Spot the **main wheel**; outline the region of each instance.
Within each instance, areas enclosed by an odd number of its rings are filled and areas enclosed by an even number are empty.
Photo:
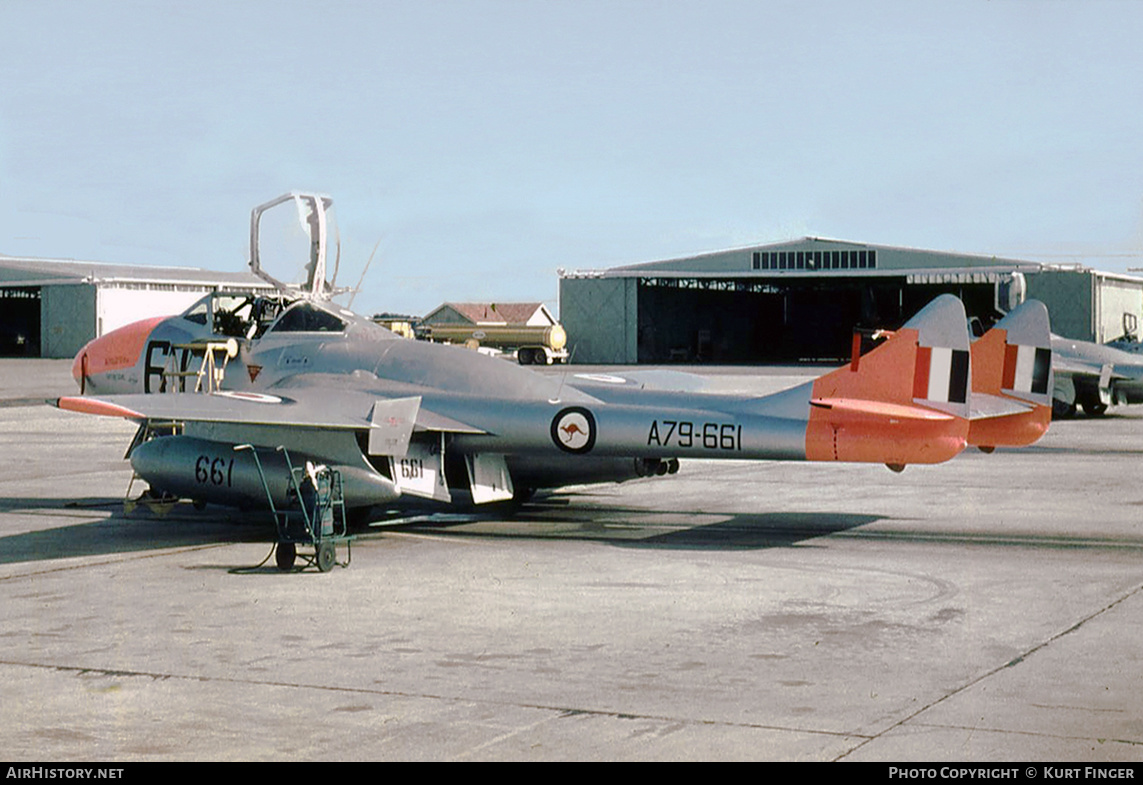
[[[317,545],[316,556],[317,566],[321,572],[327,572],[331,570],[336,562],[336,553],[333,543],[326,542],[322,542]]]
[[[1094,417],[1100,416],[1104,414],[1109,406],[1100,402],[1085,402],[1083,405],[1083,409],[1086,415]]]
[[[292,570],[296,559],[296,544],[288,542],[280,542],[276,547],[275,559],[278,569],[282,571],[288,571]]]
[[[1053,398],[1052,405],[1052,415],[1053,419],[1069,419],[1075,416],[1076,410],[1076,406],[1075,402],[1069,403]]]

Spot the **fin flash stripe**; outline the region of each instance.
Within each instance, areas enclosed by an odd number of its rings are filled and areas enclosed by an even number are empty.
[[[1046,394],[1051,362],[1051,349],[1024,345],[1016,345],[1006,344],[1002,383],[1003,389],[1027,393]]]
[[[913,390],[914,399],[951,403],[965,403],[967,399],[967,392],[970,362],[970,355],[968,351],[952,349],[947,347],[928,347],[920,346],[917,351]]]

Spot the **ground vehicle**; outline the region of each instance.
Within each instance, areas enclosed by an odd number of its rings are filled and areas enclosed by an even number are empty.
[[[547,365],[568,361],[568,352],[566,348],[567,336],[561,325],[556,324],[543,326],[510,325],[424,325],[420,331],[425,339],[446,343],[463,344],[472,347],[490,347],[506,352],[515,352],[520,365]]]

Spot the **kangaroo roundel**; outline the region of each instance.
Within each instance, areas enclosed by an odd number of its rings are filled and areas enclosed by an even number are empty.
[[[570,407],[562,410],[554,417],[551,426],[551,435],[554,442],[561,450],[572,453],[585,453],[591,450],[595,442],[595,419],[589,410],[581,407]]]

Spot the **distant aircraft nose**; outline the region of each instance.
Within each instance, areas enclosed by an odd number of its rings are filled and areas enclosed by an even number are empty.
[[[72,368],[72,375],[79,386],[81,393],[86,392],[88,380],[96,376],[110,371],[132,367],[138,362],[147,339],[157,324],[169,317],[154,317],[129,324],[90,341],[76,354]]]

